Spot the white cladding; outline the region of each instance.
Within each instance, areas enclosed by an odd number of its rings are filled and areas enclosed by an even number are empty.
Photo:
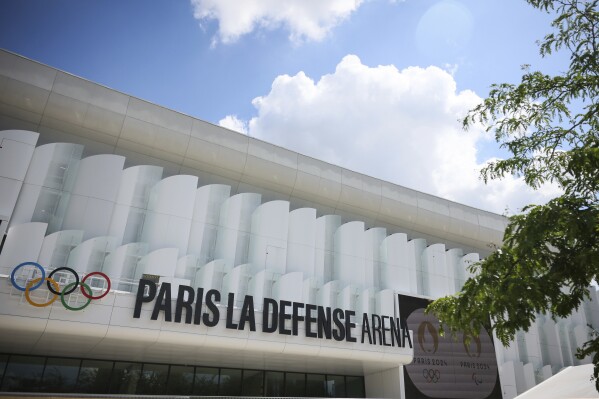
[[[351,346],[304,345],[274,334],[240,339],[239,332],[150,321],[148,306],[138,324],[131,324],[132,294],[140,274],[159,274],[161,282],[209,287],[222,291],[253,295],[258,308],[264,297],[289,299],[364,312],[392,313],[396,292],[435,298],[458,291],[471,274],[468,267],[501,241],[505,218],[346,170],[183,115],[1,50],[0,53],[0,129],[23,129],[0,131],[0,236],[10,227],[0,258],[0,274],[6,276],[19,262],[36,260],[48,269],[69,266],[81,272],[103,271],[113,278],[115,292],[77,315],[57,305],[39,309],[29,306],[4,277],[0,282],[0,329],[21,352],[65,355],[64,348],[72,345],[75,355],[118,357],[179,363],[200,358],[225,366],[239,367],[241,363],[226,363],[240,354],[244,366],[312,370],[322,369],[364,374],[368,396],[396,397],[400,389],[397,364],[410,359],[388,358],[380,347],[362,352]],[[495,339],[503,397],[511,398],[570,365],[589,363],[590,359],[578,360],[573,353],[589,336],[587,325],[599,326],[598,298],[594,288],[585,304],[569,318],[556,320],[541,314],[527,332],[519,332],[516,340],[505,348]]]

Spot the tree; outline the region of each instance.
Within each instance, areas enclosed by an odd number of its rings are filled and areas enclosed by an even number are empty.
[[[492,329],[505,346],[512,340],[519,329],[527,331],[538,314],[547,314],[553,317],[566,317],[581,305],[593,280],[599,281],[599,26],[598,0],[525,0],[543,12],[554,13],[553,30],[538,43],[541,56],[546,57],[557,51],[566,51],[570,56],[569,69],[555,77],[524,67],[520,84],[497,84],[492,86],[488,97],[465,117],[463,124],[466,129],[476,123],[483,123],[493,132],[498,143],[509,152],[510,158],[491,163],[482,170],[481,176],[485,182],[510,174],[522,177],[528,186],[537,189],[545,183],[557,184],[563,193],[544,205],[529,205],[519,214],[509,217],[502,246],[485,259],[471,267],[476,276],[466,282],[460,293],[434,301],[428,308],[445,324],[450,332],[462,331],[477,334],[481,325]],[[590,340],[578,349],[577,357],[593,356],[595,384],[599,391],[599,338],[595,331],[599,326],[590,326]]]

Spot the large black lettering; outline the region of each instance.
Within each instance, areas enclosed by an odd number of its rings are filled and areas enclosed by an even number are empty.
[[[263,307],[263,332],[272,333],[276,331],[278,326],[278,304],[275,300],[268,298],[264,298]],[[269,326],[269,315],[271,312],[272,307],[272,326]]]
[[[234,301],[234,293],[229,293],[228,296],[227,314],[226,319],[226,328],[229,329],[238,329],[238,325],[233,322]]]
[[[356,324],[352,322],[351,321],[351,317],[356,315],[354,311],[346,310],[345,313],[345,327],[346,341],[351,342],[356,342],[357,340],[356,338],[352,337],[351,332],[352,334],[352,329],[355,328]]]
[[[343,322],[344,316],[344,310],[336,308],[333,312],[333,321],[336,327],[333,331],[333,338],[337,341],[343,341],[345,338],[345,327]]]
[[[291,320],[292,317],[291,314],[287,314],[285,311],[285,308],[291,306],[291,302],[289,301],[281,300],[280,302],[279,319],[279,334],[286,335],[291,335],[292,331],[289,329],[285,329],[285,324],[286,320]]]
[[[249,321],[250,327],[250,331],[256,331],[255,318],[253,298],[252,296],[246,295],[245,297],[243,306],[241,312],[239,324],[239,330],[244,330],[245,326],[245,323]]]
[[[388,331],[390,331],[390,328],[386,328],[385,319],[391,319],[390,316],[383,316],[381,317],[382,331],[382,344],[385,346],[391,346],[391,344],[388,344],[386,340],[386,336]]]
[[[204,292],[203,288],[198,288],[197,291],[196,299],[196,303],[194,311],[194,325],[199,325],[201,322],[202,315],[203,293]]]
[[[195,292],[193,288],[185,285],[180,285],[178,290],[178,294],[176,302],[175,315],[175,322],[180,324],[181,320],[183,307],[185,310],[185,324],[191,324],[192,318],[192,305],[194,301],[195,297]],[[185,293],[187,293],[187,298],[185,298]]]
[[[164,311],[165,322],[166,321],[170,322],[172,320],[171,299],[171,283],[162,283],[155,304],[151,317],[152,320],[157,320],[158,314],[160,311]]]
[[[405,347],[405,339],[407,338],[409,345],[410,348],[414,347],[413,346],[411,338],[409,332],[406,320],[404,319],[400,319],[402,334],[402,347]]]
[[[220,314],[216,302],[220,302],[221,298],[220,291],[212,289],[207,292],[206,297],[206,306],[210,313],[203,313],[203,320],[204,324],[208,327],[213,327],[217,325],[219,320]],[[209,317],[212,316],[212,318]]]
[[[322,306],[318,306],[318,314],[317,318],[318,330],[318,338],[322,338],[323,334],[327,339],[331,339],[331,308],[327,306],[326,310]]]
[[[312,311],[316,310],[318,306],[310,304],[306,304],[305,309],[306,309],[305,316],[305,333],[306,337],[317,338],[317,333],[314,332],[313,333],[311,329],[312,323],[316,323],[317,320],[316,317],[312,317]]]
[[[381,326],[381,320],[379,315],[373,314],[372,315],[372,326],[373,344],[376,345],[377,343],[377,334],[379,339],[379,344],[382,345]]]
[[[157,287],[155,283],[149,280],[144,279],[140,279],[139,281],[135,304],[133,318],[140,318],[142,304],[144,303],[150,302],[154,299],[156,295]],[[148,295],[144,295],[146,287],[148,290]]]
[[[292,319],[292,335],[297,336],[298,334],[298,322],[300,321],[304,321],[304,316],[299,315],[299,309],[303,309],[304,308],[304,304],[303,303],[293,302]]]
[[[369,344],[372,344],[372,340],[368,317],[367,313],[363,313],[362,330],[361,339],[361,343],[364,343],[365,336],[367,333]]]
[[[397,342],[397,346],[402,347],[403,347],[403,345],[401,337],[401,329],[400,322],[398,318],[390,318],[390,328],[391,334],[392,346],[395,346],[395,342]]]

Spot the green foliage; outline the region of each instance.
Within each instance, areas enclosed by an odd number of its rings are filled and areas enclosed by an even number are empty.
[[[491,163],[481,171],[484,182],[510,175],[522,176],[528,185],[536,189],[547,182],[559,186],[563,194],[542,205],[528,205],[520,214],[510,217],[502,247],[480,262],[472,266],[475,276],[467,281],[459,294],[437,300],[429,307],[452,331],[461,330],[477,333],[480,325],[492,328],[504,345],[511,341],[519,329],[527,330],[538,313],[551,314],[555,317],[565,317],[582,304],[592,280],[598,280],[599,266],[599,25],[598,0],[526,0],[529,4],[545,12],[555,13],[552,32],[538,43],[543,58],[557,51],[567,51],[570,57],[569,69],[555,77],[524,67],[521,81],[518,85],[505,83],[492,86],[488,97],[468,114],[463,123],[465,128],[481,122],[494,132],[497,142],[511,154],[509,158]],[[579,357],[594,355],[596,386],[599,391],[599,337],[593,333],[590,340],[577,352]]]

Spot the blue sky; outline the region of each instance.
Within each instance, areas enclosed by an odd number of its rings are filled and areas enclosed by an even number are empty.
[[[476,169],[491,157],[504,155],[481,128],[465,134],[458,129],[457,117],[486,95],[493,82],[518,82],[522,63],[552,74],[566,69],[568,60],[561,56],[541,60],[535,42],[549,32],[551,16],[532,8],[524,0],[246,0],[162,0],[150,1],[6,0],[0,3],[0,47],[124,92],[205,120],[240,130],[251,135],[380,178],[493,211],[514,210],[529,202],[541,202],[554,192],[551,188],[534,194],[515,178],[483,188],[477,178]]]

